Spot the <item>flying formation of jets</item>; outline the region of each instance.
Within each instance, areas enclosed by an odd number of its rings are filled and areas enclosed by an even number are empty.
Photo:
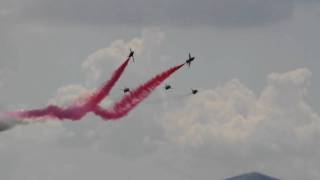
[[[189,53],[189,56],[185,63],[190,67],[191,67],[191,64],[195,59],[194,55],[192,58],[191,53]],[[130,47],[130,52],[128,56],[128,58],[132,58],[132,59],[134,63],[134,52]],[[173,89],[172,86],[167,84],[168,85],[165,85],[164,89],[167,91]],[[125,93],[129,93],[130,92],[130,88],[125,87],[124,89],[120,89]],[[192,92],[191,93],[192,95],[196,95],[199,91],[196,89],[191,89]]]

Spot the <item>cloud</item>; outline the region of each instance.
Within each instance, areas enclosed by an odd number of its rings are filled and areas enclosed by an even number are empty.
[[[62,87],[57,90],[55,97],[49,100],[49,104],[53,104],[63,106],[67,106],[79,101],[83,98],[85,98],[89,96],[92,92],[92,91],[81,85],[74,84],[70,84]]]
[[[238,80],[234,79],[214,89],[200,91],[199,95],[189,97],[184,101],[167,103],[176,103],[171,107],[166,109],[166,115],[161,119],[159,114],[146,113],[155,109],[145,105],[127,118],[115,123],[110,122],[94,121],[91,117],[86,121],[81,121],[76,123],[48,121],[25,126],[18,126],[10,131],[3,132],[0,137],[0,157],[12,157],[5,162],[13,165],[3,173],[5,177],[10,176],[14,179],[20,179],[23,174],[27,177],[41,178],[49,174],[53,177],[75,179],[82,179],[92,175],[103,177],[104,172],[100,167],[110,167],[111,171],[127,172],[135,177],[148,178],[150,174],[144,170],[160,176],[165,172],[167,178],[185,179],[208,178],[221,179],[245,172],[252,171],[260,171],[278,178],[298,180],[303,178],[316,179],[320,177],[317,169],[319,162],[318,158],[320,117],[309,105],[306,99],[312,74],[308,69],[299,69],[285,73],[273,73],[268,76],[267,85],[258,96],[253,91]],[[77,85],[69,85],[57,91],[56,102],[63,104],[83,93],[87,92],[87,88]],[[110,177],[123,177],[116,173],[108,173]],[[76,175],[71,173],[76,169],[81,169],[81,173]],[[21,151],[30,152],[27,157],[20,155]],[[93,168],[88,167],[88,163],[96,163]],[[138,164],[136,171],[129,170]],[[40,173],[34,173],[37,168]],[[32,166],[25,166],[33,162]]]
[[[224,87],[220,87],[213,90],[206,90],[202,92],[197,96],[191,97],[188,101],[185,107],[175,113],[169,113],[167,118],[165,118],[168,122],[167,126],[169,134],[173,133],[176,135],[170,135],[176,143],[195,145],[195,146],[203,144],[206,141],[223,138],[224,140],[229,141],[240,140],[246,137],[251,126],[257,121],[255,117],[246,118],[257,111],[257,107],[255,106],[256,98],[252,91],[243,85],[237,80],[233,80],[230,82],[226,83]]]
[[[16,52],[11,39],[11,35],[10,30],[5,23],[0,22],[1,29],[0,30],[0,75],[0,80],[2,84],[4,79],[9,73],[10,75],[11,70],[15,68],[16,67],[17,59],[16,61],[17,52]]]
[[[135,57],[139,56],[139,61],[144,61],[140,59],[142,54],[148,54],[153,51],[162,44],[165,38],[165,34],[157,28],[146,28],[142,30],[141,37],[132,38],[131,40],[118,39],[112,42],[108,47],[100,49],[88,56],[88,57],[82,64],[82,68],[87,72],[89,81],[97,81],[101,76],[102,71],[106,69],[111,71],[114,70],[110,68],[110,62],[112,65],[119,64],[128,56],[130,48],[135,51]]]
[[[293,9],[293,1],[287,0],[261,0],[257,1],[249,0],[202,0],[197,2],[190,0],[162,0],[164,1],[148,0],[110,0],[106,1],[94,0],[93,1],[77,0],[66,1],[60,0],[32,0],[25,2],[20,2],[20,18],[25,20],[29,20],[46,24],[75,25],[91,25],[98,26],[115,25],[144,26],[156,25],[183,26],[206,26],[210,25],[219,26],[244,26],[259,25],[278,21],[286,18],[290,16]]]
[[[315,179],[320,177],[315,167],[319,167],[319,153],[314,149],[318,149],[320,145],[317,140],[320,135],[320,116],[311,108],[306,99],[308,87],[310,83],[311,73],[308,69],[299,69],[282,74],[273,73],[268,76],[268,83],[259,97],[254,92],[242,84],[237,80],[233,80],[223,85],[212,90],[205,90],[197,96],[190,97],[185,106],[174,112],[169,113],[164,117],[165,122],[164,125],[168,139],[179,146],[184,147],[189,156],[194,158],[190,163],[202,162],[204,166],[216,167],[218,164],[222,174],[236,174],[245,171],[261,170],[274,173],[278,177],[286,179],[299,179],[304,178]],[[213,173],[209,171],[204,172],[199,171],[203,173]]]
[[[124,39],[119,39],[112,42],[109,47],[100,49],[88,56],[88,57],[82,64],[83,69],[89,71],[91,78],[88,79],[95,81],[96,81],[100,78],[101,74],[101,69],[98,65],[103,61],[110,59],[115,60],[113,59],[121,60],[128,55],[130,47],[134,50],[136,54],[141,54],[144,49],[144,40],[140,38],[135,38],[133,39],[128,41],[122,40]]]

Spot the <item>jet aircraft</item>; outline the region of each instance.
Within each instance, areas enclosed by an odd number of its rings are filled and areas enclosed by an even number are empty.
[[[128,58],[132,58],[132,59],[134,63],[134,52],[130,47],[130,52],[128,56]]]
[[[194,56],[193,58],[189,52],[189,59],[186,60],[186,62],[190,68],[192,62],[193,60],[194,62],[195,58]]]
[[[120,89],[124,92],[122,93],[126,93],[130,92],[130,88],[125,87],[124,89]]]
[[[198,90],[194,89],[192,89],[192,94],[194,95],[198,93]]]
[[[163,88],[165,88],[165,90],[169,90],[173,88],[172,87],[171,85],[167,85]]]

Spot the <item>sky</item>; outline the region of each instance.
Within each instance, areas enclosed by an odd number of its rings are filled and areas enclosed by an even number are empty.
[[[243,173],[257,171],[277,178],[295,180],[320,178],[320,142],[320,102],[318,96],[320,89],[319,59],[320,35],[320,0],[162,0],[90,0],[0,0],[0,106],[2,110],[43,107],[49,104],[68,105],[80,96],[100,86],[123,61],[131,48],[135,50],[135,63],[130,63],[125,73],[110,95],[102,104],[106,106],[122,97],[121,87],[136,87],[154,75],[174,65],[184,62],[189,52],[197,58],[191,67],[182,69],[164,83],[172,84],[174,90],[167,92],[160,88],[126,117],[116,122],[106,122],[90,113],[82,121],[74,122],[45,119],[29,122],[21,122],[15,119],[9,119],[0,124],[0,173],[3,179],[13,180],[22,179],[36,180],[65,179],[175,179],[223,179]],[[200,89],[200,94],[191,97],[191,88]]]

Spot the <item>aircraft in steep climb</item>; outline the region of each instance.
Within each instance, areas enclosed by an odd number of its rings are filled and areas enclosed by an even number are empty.
[[[195,57],[192,57],[190,53],[189,54],[189,59],[186,60],[186,65],[187,63],[190,68],[192,61],[196,60],[195,59]]]
[[[132,58],[132,59],[134,63],[134,52],[130,47],[130,52],[128,56],[128,58]]]

